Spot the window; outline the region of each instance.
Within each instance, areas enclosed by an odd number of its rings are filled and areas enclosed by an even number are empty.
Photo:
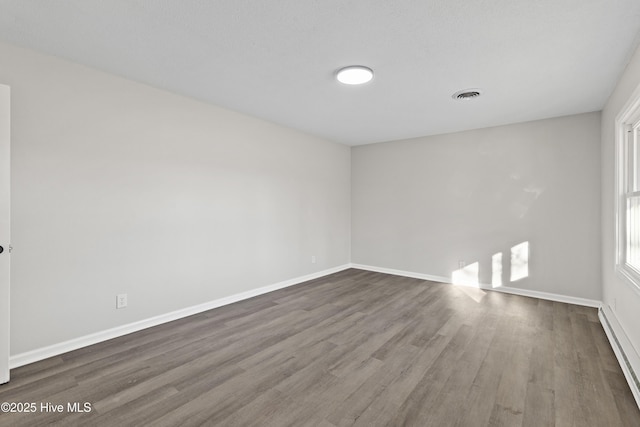
[[[616,179],[617,243],[617,271],[623,275],[636,289],[640,290],[640,88],[638,88],[626,106],[619,115],[616,121]]]

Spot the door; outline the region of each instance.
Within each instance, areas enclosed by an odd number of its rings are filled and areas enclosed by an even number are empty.
[[[10,92],[8,86],[0,85],[0,245],[2,249],[0,253],[0,385],[9,381],[9,325],[10,319],[9,315],[10,281]]]

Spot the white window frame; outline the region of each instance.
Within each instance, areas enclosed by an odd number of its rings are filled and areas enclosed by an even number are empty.
[[[638,86],[626,104],[616,118],[615,125],[615,210],[616,232],[616,272],[631,286],[640,294],[640,270],[627,263],[626,253],[627,249],[627,198],[631,195],[637,195],[640,191],[630,192],[635,173],[640,173],[639,169],[631,170],[632,160],[629,156],[633,154],[628,148],[631,143],[640,144],[638,140],[632,141],[640,135],[640,86]]]

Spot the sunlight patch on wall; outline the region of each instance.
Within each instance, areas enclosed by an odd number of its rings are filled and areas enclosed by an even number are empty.
[[[503,272],[502,261],[503,256],[502,252],[498,252],[492,256],[492,287],[496,288],[502,286],[502,276]]]
[[[492,288],[498,288],[523,279],[529,277],[530,243],[526,241],[513,246],[508,252],[497,252],[492,255],[489,263],[483,265],[483,276],[481,280],[480,275],[480,260],[452,272],[451,277],[452,284],[476,287],[488,287],[489,271],[491,272],[490,284]]]
[[[516,245],[511,248],[511,271],[510,280],[513,282],[525,278],[529,276],[529,241]]]
[[[479,280],[479,263],[475,262],[453,272],[452,275],[452,280],[453,284],[459,285],[472,286],[478,287],[480,285]]]

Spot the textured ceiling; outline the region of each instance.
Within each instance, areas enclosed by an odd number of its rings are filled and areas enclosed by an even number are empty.
[[[353,145],[421,136],[600,110],[637,44],[640,27],[640,0],[183,0],[0,0],[0,40],[41,51],[333,140]],[[333,80],[336,69],[353,64],[366,65],[376,70],[373,82],[359,87],[344,86]],[[454,101],[450,95],[463,88],[482,88],[482,97],[469,101]]]

